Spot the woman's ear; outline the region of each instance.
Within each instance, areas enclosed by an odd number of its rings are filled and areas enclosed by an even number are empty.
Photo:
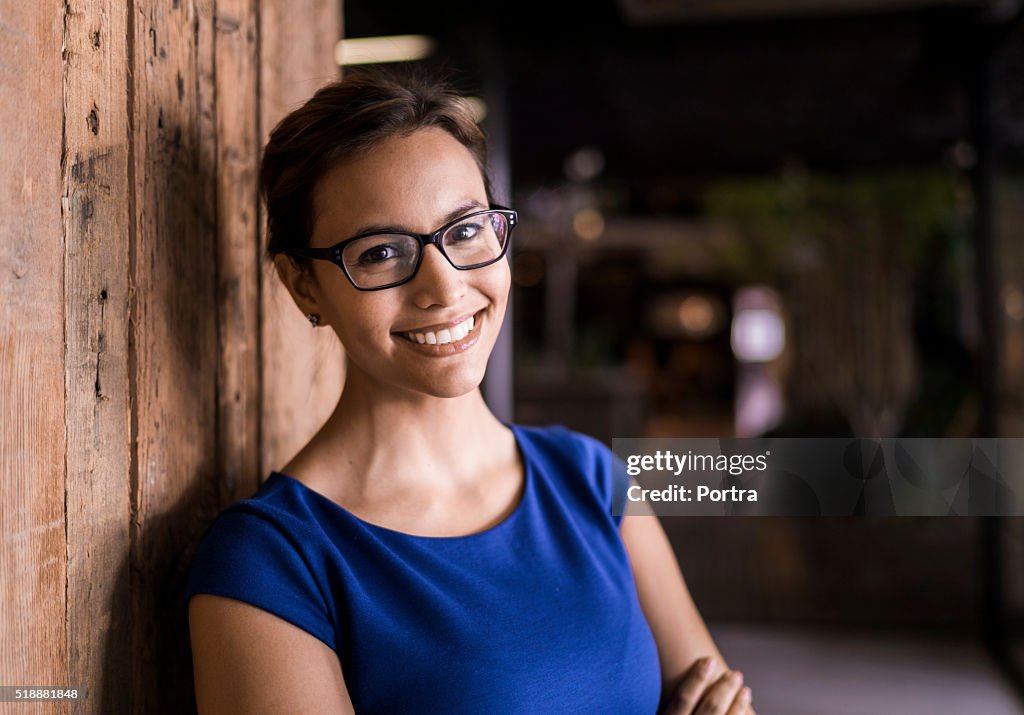
[[[319,307],[319,286],[311,268],[299,265],[291,255],[279,254],[273,258],[275,268],[280,279],[303,314],[318,314],[322,312]]]

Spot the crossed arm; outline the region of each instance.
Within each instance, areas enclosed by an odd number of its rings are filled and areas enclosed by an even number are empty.
[[[661,712],[667,714],[694,715],[755,715],[749,704],[750,690],[742,686],[742,676],[729,670],[714,643],[691,597],[670,544],[657,518],[647,507],[642,511],[628,511],[619,530],[630,558],[640,602],[658,648],[663,687]]]

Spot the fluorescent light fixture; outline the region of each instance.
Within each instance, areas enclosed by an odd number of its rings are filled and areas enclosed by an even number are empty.
[[[420,60],[432,54],[437,44],[431,37],[423,35],[397,35],[389,36],[343,39],[337,43],[335,52],[336,62],[343,66],[411,61]]]

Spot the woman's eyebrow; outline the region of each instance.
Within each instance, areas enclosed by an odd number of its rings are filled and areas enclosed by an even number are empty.
[[[360,227],[351,234],[356,236],[373,233],[408,232],[417,233],[404,227],[392,224],[367,224]],[[486,207],[478,201],[474,199],[470,199],[462,202],[442,219],[441,226],[453,221],[469,211],[485,209]]]
[[[478,210],[488,208],[475,200],[471,199],[461,203],[443,219],[442,224],[446,224],[458,218],[464,214],[472,210]]]

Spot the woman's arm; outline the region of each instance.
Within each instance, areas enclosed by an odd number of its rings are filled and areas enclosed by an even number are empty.
[[[685,676],[701,658],[712,658],[711,672],[697,681],[712,685],[728,672],[727,666],[711,637],[691,597],[671,546],[658,519],[645,504],[640,511],[631,502],[630,511],[623,519],[620,532],[630,558],[640,603],[657,645],[662,673],[663,701],[670,694],[679,693]]]
[[[314,636],[266,611],[236,600],[202,594],[193,597],[189,604],[189,618],[198,711],[202,715],[221,715],[295,712],[352,715],[354,710],[346,688],[336,653]]]

